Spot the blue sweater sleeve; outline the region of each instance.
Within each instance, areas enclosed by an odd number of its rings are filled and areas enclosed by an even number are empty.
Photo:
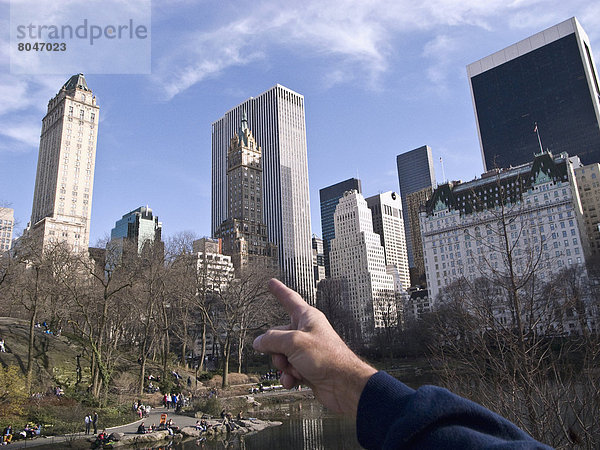
[[[361,395],[357,415],[357,431],[359,443],[367,449],[445,449],[465,449],[486,448],[509,449],[547,449],[551,448],[536,441],[518,427],[502,417],[473,402],[456,395],[443,388],[432,386],[424,386],[415,391],[384,372],[378,372],[370,378]]]

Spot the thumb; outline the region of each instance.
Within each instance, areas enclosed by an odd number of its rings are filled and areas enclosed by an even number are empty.
[[[254,340],[253,345],[254,349],[259,352],[272,354],[277,353],[289,356],[297,345],[297,341],[301,333],[296,330],[285,330],[271,329],[259,336]]]

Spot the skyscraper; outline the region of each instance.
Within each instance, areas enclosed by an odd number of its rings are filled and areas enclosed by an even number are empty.
[[[73,251],[87,251],[89,244],[89,234],[99,112],[95,97],[87,85],[83,73],[72,76],[62,87],[56,96],[49,101],[46,115],[42,122],[42,126],[31,220],[27,232],[38,245],[45,246],[51,242],[66,242]]]
[[[407,210],[403,211],[404,217],[408,216],[410,223],[410,227],[413,231],[410,236],[413,252],[413,267],[411,267],[411,284],[414,286],[421,286],[426,284],[425,269],[422,242],[422,235],[420,225],[420,220],[419,216],[421,209],[431,197],[433,191],[433,187],[427,187],[409,194],[403,199],[407,206]]]
[[[12,238],[14,226],[14,211],[12,208],[0,207],[0,254],[11,249],[12,243]]]
[[[579,22],[573,17],[467,66],[482,156],[486,170],[501,167],[515,166],[529,162],[541,147],[556,154],[566,152],[570,155],[578,155],[584,165],[600,162],[600,88],[589,39]]]
[[[281,85],[277,85],[256,97],[248,99],[228,112],[212,124],[212,174],[211,231],[213,235],[227,216],[227,153],[231,139],[240,124],[243,112],[247,112],[248,126],[252,131],[258,145],[262,147],[262,180],[264,196],[263,220],[267,227],[269,241],[278,246],[279,263],[283,279],[290,287],[296,290],[310,303],[314,302],[308,172],[304,106],[303,96]]]
[[[600,257],[600,164],[596,163],[585,166],[575,167],[574,171],[576,178],[578,190],[582,206],[583,214],[583,225],[588,239],[590,254],[594,259],[594,261],[599,261]]]
[[[249,267],[259,267],[273,269],[277,268],[277,248],[267,241],[267,228],[263,220],[262,150],[257,144],[251,131],[248,127],[247,117],[244,111],[239,129],[231,139],[227,157],[228,213],[228,217],[215,232],[215,236],[222,239],[223,253],[230,256],[236,270],[240,271]]]
[[[335,237],[334,218],[334,214],[338,203],[346,191],[356,190],[358,193],[362,193],[361,184],[361,180],[354,178],[349,179],[321,189],[319,190],[320,200],[321,223],[323,243],[325,272],[326,277],[330,277],[330,263],[329,256],[331,240]]]
[[[331,243],[330,261],[331,261],[331,278],[347,281],[347,298],[352,314],[359,325],[363,339],[368,339],[376,329],[397,324],[397,313],[395,305],[393,276],[386,272],[385,254],[379,235],[374,232],[371,212],[363,196],[356,191],[347,191],[339,201],[334,215],[335,237]]]
[[[415,267],[413,251],[414,245],[411,223],[418,222],[418,218],[412,218],[410,214],[415,214],[408,207],[407,199],[409,194],[416,192],[428,187],[432,187],[436,184],[431,149],[429,146],[423,146],[418,148],[404,153],[397,156],[397,167],[400,192],[404,214],[404,226],[405,230],[409,265],[411,268]]]
[[[313,234],[312,241],[312,257],[314,276],[314,283],[316,289],[317,287],[318,283],[325,278],[324,253],[323,240],[314,235]]]
[[[123,241],[126,240],[134,244],[139,255],[146,244],[152,244],[161,242],[162,232],[162,223],[158,221],[158,217],[154,215],[152,209],[147,206],[142,206],[122,216],[122,218],[116,222],[115,226],[111,231],[111,244],[114,245],[120,242],[120,247],[122,252]]]
[[[397,193],[390,191],[372,196],[366,199],[367,205],[371,211],[373,223],[373,231],[379,235],[381,244],[384,249],[385,261],[388,272],[397,274],[401,286],[398,290],[406,292],[410,286],[410,279],[403,219],[402,208],[400,197]]]

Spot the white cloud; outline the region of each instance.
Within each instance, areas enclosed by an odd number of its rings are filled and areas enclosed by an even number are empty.
[[[393,43],[397,38],[408,37],[423,31],[440,33],[424,49],[423,56],[436,60],[431,65],[427,77],[438,84],[446,78],[449,68],[444,56],[444,46],[452,44],[446,32],[450,28],[467,25],[489,30],[506,26],[517,28],[524,26],[538,28],[563,20],[565,16],[552,10],[548,4],[557,1],[542,0],[520,1],[490,0],[483,2],[479,0],[433,0],[416,5],[412,0],[383,0],[366,2],[362,0],[344,0],[329,2],[311,0],[286,2],[284,8],[280,2],[265,1],[249,3],[235,10],[227,9],[228,16],[222,20],[224,24],[208,30],[182,31],[177,40],[189,44],[177,47],[174,53],[170,47],[168,55],[158,55],[156,77],[169,99],[199,82],[224,71],[231,67],[245,65],[267,58],[271,50],[278,48],[305,56],[335,58],[342,68],[322,76],[325,87],[362,78],[372,87],[380,76],[387,71],[394,53]],[[533,18],[538,18],[539,24],[529,25]],[[183,2],[191,13],[189,2]],[[238,14],[231,17],[232,10]]]
[[[449,72],[449,67],[455,65],[456,57],[456,52],[460,47],[458,40],[447,35],[439,35],[425,44],[422,56],[433,61],[426,71],[428,79],[437,90],[444,91],[447,89],[447,79]]]
[[[10,143],[6,142],[5,141],[1,151],[21,152],[30,151],[38,147],[40,138],[40,125],[36,123],[35,119],[18,121],[11,123],[5,123],[0,130],[0,135],[11,139],[17,142]]]

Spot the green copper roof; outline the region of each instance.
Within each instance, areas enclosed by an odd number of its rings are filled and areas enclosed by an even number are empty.
[[[81,73],[74,75],[64,84],[63,88],[66,90],[73,90],[77,88],[86,91],[92,91],[88,87],[84,75]]]

